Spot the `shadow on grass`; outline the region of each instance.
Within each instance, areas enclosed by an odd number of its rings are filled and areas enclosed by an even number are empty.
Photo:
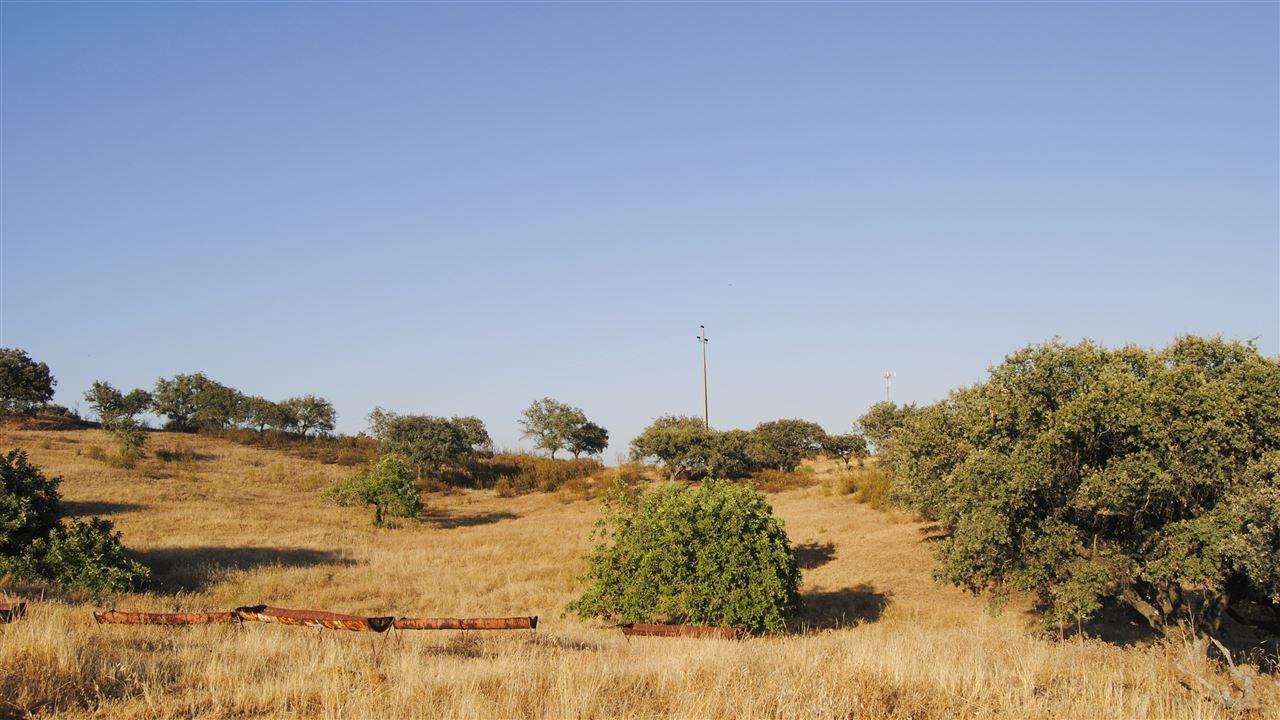
[[[333,566],[351,566],[355,561],[344,557],[339,552],[301,548],[253,547],[200,547],[161,548],[134,552],[138,559],[152,569],[154,591],[164,594],[199,590],[222,579],[230,572],[265,567],[300,568],[326,565]]]
[[[810,542],[795,547],[795,553],[798,566],[802,569],[812,569],[830,562],[835,556],[835,545],[829,542],[825,543]]]
[[[139,503],[104,501],[85,501],[63,500],[59,503],[63,515],[68,517],[75,516],[118,514],[138,511],[148,507]]]
[[[188,449],[182,448],[157,448],[154,452],[155,458],[165,463],[204,462],[216,460],[219,456],[208,453],[203,453]]]
[[[1081,634],[1121,647],[1153,645],[1164,638],[1137,612],[1123,603],[1107,600],[1099,613],[1080,627],[1070,626],[1063,628],[1063,637],[1069,639]],[[1224,617],[1220,627],[1209,634],[1229,649],[1236,660],[1249,662],[1270,673],[1280,672],[1280,636],[1265,629]]]
[[[925,542],[935,542],[947,538],[949,534],[942,525],[936,523],[923,526],[919,530]]]
[[[491,524],[505,520],[517,520],[520,516],[511,512],[503,511],[464,515],[429,511],[423,518],[424,521],[443,529],[451,529]]]
[[[854,626],[878,620],[889,603],[889,596],[866,584],[860,584],[856,586],[833,591],[810,592],[801,594],[805,606],[796,621],[798,631],[835,629]]]

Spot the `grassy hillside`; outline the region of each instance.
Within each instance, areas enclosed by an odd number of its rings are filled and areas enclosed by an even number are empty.
[[[0,629],[0,713],[149,718],[163,716],[485,717],[506,716],[595,717],[1012,717],[1226,718],[1229,712],[1179,682],[1180,646],[1042,640],[1023,602],[993,616],[983,601],[930,581],[929,528],[832,493],[827,483],[769,496],[801,553],[807,609],[797,634],[741,642],[625,638],[616,630],[559,616],[575,592],[597,506],[565,492],[500,498],[489,490],[430,495],[428,521],[390,530],[374,529],[366,511],[321,505],[318,489],[350,469],[197,436],[153,434],[148,458],[133,470],[110,467],[91,448],[114,452],[114,442],[102,430],[22,431],[0,430],[0,449],[22,447],[50,474],[63,475],[62,494],[71,513],[107,515],[157,574],[153,593],[115,598],[117,608],[155,611],[221,609],[256,603],[377,615],[540,615],[537,632],[483,633],[423,632],[378,636],[252,624],[237,628],[160,628],[95,626],[92,599],[64,596],[33,604],[28,618]],[[1280,707],[1280,685],[1271,675],[1260,682],[1263,701]],[[1196,667],[1207,680],[1227,681],[1201,662]]]

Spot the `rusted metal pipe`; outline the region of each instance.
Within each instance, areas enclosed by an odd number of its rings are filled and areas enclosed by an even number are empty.
[[[176,626],[214,624],[231,624],[239,621],[238,616],[233,612],[157,613],[107,610],[93,612],[94,620],[100,624],[151,625]]]
[[[364,631],[381,633],[389,628],[396,619],[392,617],[362,617],[322,611],[277,608],[264,605],[240,607],[235,612],[241,620],[247,620],[297,626],[307,626],[354,631]]]
[[[744,632],[736,628],[704,626],[653,624],[637,623],[632,625],[623,625],[619,626],[625,635],[634,636],[679,637],[710,639],[737,639],[743,636]]]
[[[25,616],[26,610],[26,602],[0,602],[0,623],[8,623]]]
[[[398,618],[393,624],[394,628],[402,630],[500,630],[537,629],[538,616],[528,617],[480,618]]]

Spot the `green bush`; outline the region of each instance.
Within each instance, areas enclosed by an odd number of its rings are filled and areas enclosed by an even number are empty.
[[[58,525],[60,497],[57,488],[62,479],[56,477],[47,479],[36,466],[30,464],[24,451],[13,450],[0,459],[0,556],[15,556],[20,554],[35,541],[48,536]]]
[[[945,401],[898,416],[880,442],[894,476],[892,492],[949,534],[938,546],[940,579],[999,597],[1011,591],[1033,591],[1041,598],[1050,626],[1088,619],[1108,599],[1129,605],[1159,631],[1176,624],[1211,632],[1232,609],[1262,605],[1280,621],[1280,362],[1261,355],[1254,345],[1187,336],[1160,350],[1129,346],[1110,350],[1087,341],[1073,346],[1056,342],[1022,349],[991,370],[987,382],[953,392]]]
[[[387,455],[366,471],[335,482],[323,491],[322,496],[325,500],[344,506],[366,505],[374,507],[374,525],[380,527],[388,526],[385,515],[407,518],[418,518],[424,510],[418,489],[414,484],[414,474],[399,456]]]
[[[136,591],[146,587],[150,579],[150,569],[129,557],[120,541],[120,533],[114,531],[112,523],[104,518],[94,517],[87,520],[77,519],[59,527],[48,537],[35,541],[23,554],[18,563],[22,569],[17,574],[51,581],[65,587],[96,591]]]
[[[149,582],[150,570],[128,556],[110,522],[96,517],[64,524],[59,521],[59,496],[56,490],[61,478],[45,478],[38,468],[28,463],[25,453],[15,450],[0,458],[0,574],[10,574],[22,579],[51,581],[64,586],[99,591],[121,591],[141,589]]]
[[[583,579],[590,582],[586,592],[566,608],[582,617],[599,617],[628,622],[668,621],[738,627],[754,631],[783,631],[787,619],[801,607],[797,589],[800,577],[792,545],[765,498],[755,489],[727,481],[713,480],[696,487],[667,485],[649,492],[609,496],[606,516],[598,530],[602,541],[589,556],[590,567]]]
[[[147,437],[146,432],[139,422],[132,417],[126,416],[121,416],[104,423],[104,427],[115,436],[120,445],[119,457],[122,467],[132,467],[136,461],[145,455],[144,448]]]

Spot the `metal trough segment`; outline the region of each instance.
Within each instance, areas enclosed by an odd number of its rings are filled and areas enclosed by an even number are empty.
[[[480,618],[398,618],[392,626],[401,630],[502,630],[537,629],[538,616],[528,617]]]
[[[0,623],[8,623],[25,616],[26,610],[26,602],[0,602]]]
[[[93,612],[94,620],[101,624],[151,625],[175,626],[217,624],[230,624],[240,621],[235,612],[228,611],[222,612],[166,613],[137,612],[106,610]]]
[[[241,620],[275,623],[285,625],[319,627],[360,632],[385,632],[395,621],[395,617],[365,617],[348,615],[324,611],[287,609],[261,605],[239,607],[235,612]]]

